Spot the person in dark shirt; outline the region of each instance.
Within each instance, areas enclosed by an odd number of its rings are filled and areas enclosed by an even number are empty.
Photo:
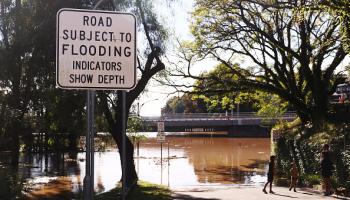
[[[264,187],[263,191],[266,195],[267,193],[266,188],[269,183],[270,183],[270,188],[269,193],[275,193],[272,190],[272,186],[274,174],[275,162],[275,156],[270,156],[269,168],[268,171],[267,178],[268,178],[267,182]]]
[[[327,196],[331,195],[331,185],[330,181],[332,174],[333,168],[333,163],[330,156],[329,145],[327,144],[325,144],[321,153],[321,173],[325,190],[325,191],[324,195]]]

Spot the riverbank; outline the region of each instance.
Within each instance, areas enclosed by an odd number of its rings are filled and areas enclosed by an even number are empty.
[[[132,190],[130,192],[128,196],[128,199],[137,200],[168,200],[172,199],[171,194],[171,190],[164,186],[150,183],[142,181],[139,181],[137,186]],[[94,200],[102,200],[115,199],[119,199],[116,197],[120,197],[120,192],[121,194],[120,188],[115,188],[111,190],[100,194],[95,196]]]

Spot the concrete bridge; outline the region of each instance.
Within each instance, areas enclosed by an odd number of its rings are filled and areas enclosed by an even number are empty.
[[[293,121],[297,117],[295,112],[287,112],[282,116],[278,118],[261,118],[254,112],[243,112],[232,114],[220,113],[185,113],[165,114],[159,117],[149,117],[145,116],[141,118],[147,128],[151,131],[157,131],[157,123],[163,121],[164,123],[166,132],[190,132],[194,134],[200,134],[198,135],[220,133],[220,135],[226,135],[232,137],[268,137],[272,125],[281,120],[288,121]]]

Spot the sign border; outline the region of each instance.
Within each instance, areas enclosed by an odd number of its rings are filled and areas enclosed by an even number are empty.
[[[80,9],[66,8],[62,8],[57,12],[56,17],[56,86],[63,89],[83,89],[90,90],[88,89],[101,90],[130,90],[135,88],[136,86],[136,76],[137,70],[136,63],[137,43],[136,45],[137,37],[137,22],[135,14],[129,13],[120,12],[112,11],[96,10]],[[134,48],[134,82],[132,86],[130,87],[93,87],[73,86],[62,86],[59,82],[59,50],[58,52],[59,44],[59,24],[60,18],[59,20],[60,14],[64,11],[74,11],[79,12],[100,13],[104,13],[122,15],[129,15],[133,17],[135,21],[135,32],[134,39],[135,37]]]

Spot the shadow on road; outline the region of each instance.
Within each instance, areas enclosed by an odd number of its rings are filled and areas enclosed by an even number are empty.
[[[221,199],[213,198],[201,198],[195,197],[188,195],[180,194],[176,194],[172,197],[175,197],[172,199],[177,200],[219,200]]]
[[[299,198],[297,197],[296,197],[288,195],[279,194],[277,193],[272,194],[274,195],[283,197],[294,198]]]
[[[311,195],[309,196],[314,195],[315,195],[315,194],[307,192],[299,192],[302,194],[307,195]]]

